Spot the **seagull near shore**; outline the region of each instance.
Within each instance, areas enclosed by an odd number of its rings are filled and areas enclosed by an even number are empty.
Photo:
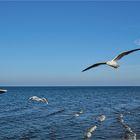
[[[126,55],[127,55],[133,52],[140,50],[140,48],[136,48],[138,49],[135,49],[123,52],[116,56],[113,60],[105,62],[102,62],[96,63],[88,67],[81,72],[83,72],[95,67],[99,66],[100,65],[105,65],[105,64],[114,68],[118,68],[120,65],[116,62],[119,60]]]

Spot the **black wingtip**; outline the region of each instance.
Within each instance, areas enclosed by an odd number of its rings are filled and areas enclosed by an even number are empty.
[[[87,70],[85,69],[80,72],[85,72]]]

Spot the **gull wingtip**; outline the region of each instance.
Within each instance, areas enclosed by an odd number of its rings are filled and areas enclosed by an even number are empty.
[[[81,71],[82,72],[86,71],[85,70],[85,69]]]

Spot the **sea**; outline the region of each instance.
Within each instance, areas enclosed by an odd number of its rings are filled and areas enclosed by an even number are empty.
[[[136,140],[140,140],[140,87],[87,87],[63,87],[3,87],[8,90],[5,94],[0,94],[0,140]],[[43,102],[33,101],[28,98],[35,96],[41,98],[45,97],[48,101],[48,104]],[[90,133],[91,134],[88,138],[87,134],[92,127],[96,126],[96,130]],[[97,118],[102,115],[105,116],[104,121],[99,121]],[[122,121],[119,121],[121,117]],[[130,136],[133,134],[133,137]]]

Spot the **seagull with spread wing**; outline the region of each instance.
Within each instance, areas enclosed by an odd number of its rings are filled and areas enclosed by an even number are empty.
[[[105,62],[102,62],[96,63],[88,67],[81,72],[83,72],[95,67],[96,67],[100,65],[105,65],[105,64],[114,68],[118,68],[119,66],[120,65],[116,62],[119,60],[126,55],[127,55],[133,52],[140,50],[140,48],[136,48],[138,49],[135,49],[128,51],[123,52],[116,56],[113,60]]]

